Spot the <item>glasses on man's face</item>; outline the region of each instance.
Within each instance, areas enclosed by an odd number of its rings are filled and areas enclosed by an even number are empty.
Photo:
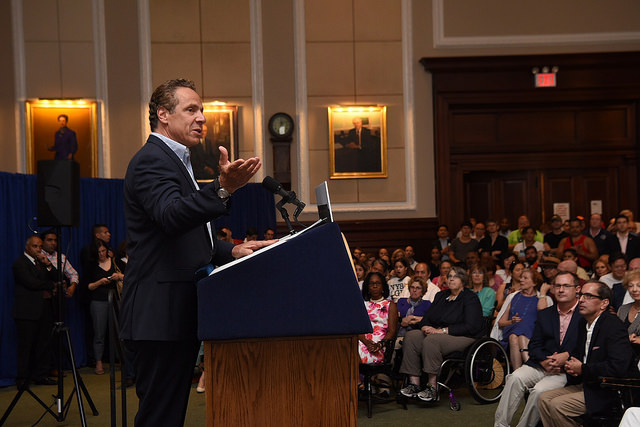
[[[556,284],[552,286],[556,289],[569,289],[574,287],[577,285],[563,284]]]
[[[578,292],[577,294],[578,298],[584,297],[585,300],[589,301],[594,299],[594,298],[602,300],[603,298],[597,295],[596,295],[589,293]]]

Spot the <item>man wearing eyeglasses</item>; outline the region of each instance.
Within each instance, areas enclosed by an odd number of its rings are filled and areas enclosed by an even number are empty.
[[[544,426],[579,426],[576,418],[586,413],[591,416],[605,414],[609,411],[613,404],[614,391],[600,388],[598,377],[603,376],[619,377],[628,375],[632,365],[632,350],[626,329],[617,316],[607,311],[611,298],[611,291],[607,285],[601,282],[592,280],[585,283],[579,293],[578,308],[582,318],[579,323],[577,345],[564,365],[568,385],[563,388],[545,392],[539,398],[539,411]]]
[[[495,427],[509,426],[513,417],[524,397],[526,390],[530,390],[530,394],[520,419],[518,426],[536,426],[540,419],[537,402],[540,394],[545,391],[563,387],[566,383],[566,375],[561,371],[577,341],[578,325],[581,317],[577,309],[578,303],[577,294],[580,290],[579,281],[576,275],[562,270],[554,278],[551,289],[555,296],[556,304],[538,312],[535,328],[528,346],[530,358],[524,365],[507,376],[505,387],[495,414]]]

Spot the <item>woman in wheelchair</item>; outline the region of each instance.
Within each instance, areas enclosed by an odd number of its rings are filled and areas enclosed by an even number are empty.
[[[417,397],[426,402],[438,400],[437,377],[445,354],[457,351],[462,351],[472,344],[485,333],[481,305],[477,295],[472,290],[465,288],[469,278],[463,268],[453,267],[447,277],[448,289],[437,293],[431,306],[418,325],[419,329],[407,332],[403,343],[404,353],[400,372],[409,376],[409,384],[401,390],[402,394],[408,397]],[[420,385],[420,379],[422,371],[428,373],[428,383],[424,389]]]
[[[509,348],[510,359],[513,370],[517,369],[528,360],[529,356],[527,350],[529,341],[532,335],[537,317],[537,308],[538,300],[537,289],[543,282],[542,276],[535,270],[525,269],[522,273],[520,280],[520,291],[515,295],[498,321],[499,327],[503,329],[502,335],[503,337],[502,345]]]

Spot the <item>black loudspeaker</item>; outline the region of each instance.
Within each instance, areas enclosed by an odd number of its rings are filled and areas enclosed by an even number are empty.
[[[79,164],[72,160],[47,160],[45,161],[38,161],[37,166],[38,217],[38,226],[80,226],[80,191]]]

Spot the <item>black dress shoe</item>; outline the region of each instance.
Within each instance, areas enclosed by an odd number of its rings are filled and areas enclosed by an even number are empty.
[[[58,384],[57,380],[56,380],[49,378],[42,378],[34,381],[35,384],[38,385],[56,385]]]

